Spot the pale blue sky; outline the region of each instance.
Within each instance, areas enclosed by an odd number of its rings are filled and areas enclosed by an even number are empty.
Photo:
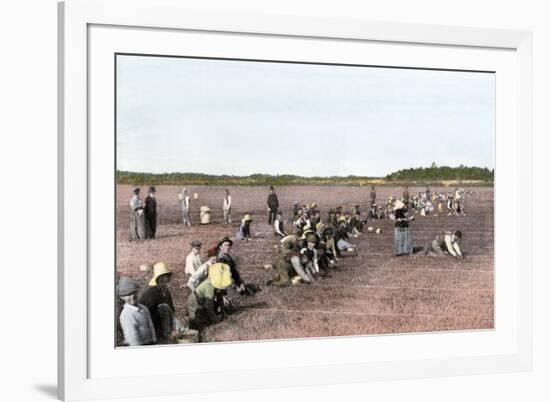
[[[339,175],[382,176],[399,169],[430,165],[434,160],[438,165],[494,167],[495,74],[462,72],[258,62],[131,56],[117,56],[117,169],[140,172],[188,172],[243,175],[257,173],[323,176]]]

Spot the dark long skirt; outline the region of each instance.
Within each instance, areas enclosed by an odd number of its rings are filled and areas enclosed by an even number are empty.
[[[145,238],[155,238],[157,223],[157,216],[156,212],[152,213],[145,212]]]

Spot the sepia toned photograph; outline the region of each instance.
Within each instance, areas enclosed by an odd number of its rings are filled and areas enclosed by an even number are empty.
[[[116,97],[116,188],[115,339],[116,347],[291,339],[457,331],[494,330],[494,230],[495,74],[491,72],[403,68],[378,66],[117,54],[115,73]]]

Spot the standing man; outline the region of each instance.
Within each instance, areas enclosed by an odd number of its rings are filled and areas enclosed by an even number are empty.
[[[231,218],[231,209],[232,201],[230,193],[228,189],[225,189],[225,195],[223,201],[223,207],[222,205],[223,214],[224,224],[230,224],[232,223]]]
[[[273,186],[270,186],[270,192],[268,196],[267,202],[268,218],[268,224],[270,225],[274,222],[276,218],[276,214],[279,207],[279,204],[277,196],[275,193],[274,188]]]
[[[155,187],[150,187],[149,190],[148,195],[145,199],[144,213],[145,215],[145,239],[151,239],[155,238],[157,223],[157,204],[155,196],[156,191]]]
[[[371,203],[371,207],[376,204],[376,191],[374,186],[371,186],[370,199]]]
[[[182,222],[184,226],[191,226],[191,221],[189,212],[190,208],[190,198],[188,194],[188,190],[185,188],[182,189],[181,198],[181,199]]]
[[[410,197],[409,188],[408,190],[408,185],[405,185],[405,187],[403,191],[403,201],[408,207]]]

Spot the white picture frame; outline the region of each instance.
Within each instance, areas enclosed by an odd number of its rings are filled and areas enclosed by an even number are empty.
[[[530,370],[532,362],[531,304],[532,268],[532,212],[528,209],[519,214],[519,197],[532,195],[531,73],[532,37],[531,32],[374,22],[355,20],[327,20],[269,15],[245,15],[217,12],[201,12],[182,8],[178,1],[70,0],[59,4],[59,326],[58,393],[62,400],[131,397],[149,397],[194,392],[267,388],[277,386],[295,386],[360,382],[374,380],[505,372]],[[91,171],[97,152],[93,144],[90,106],[94,103],[91,94],[100,83],[89,78],[95,57],[91,52],[94,45],[90,32],[97,27],[124,27],[128,30],[143,30],[155,47],[155,32],[169,33],[185,32],[272,39],[335,41],[339,43],[373,43],[380,46],[409,46],[462,49],[466,52],[504,51],[512,55],[513,62],[501,60],[503,75],[514,90],[510,105],[514,123],[506,132],[497,127],[497,153],[501,142],[509,145],[503,152],[509,152],[507,170],[496,168],[495,189],[505,176],[514,186],[508,197],[513,229],[523,235],[510,237],[509,242],[515,257],[505,262],[511,279],[500,296],[511,301],[504,312],[514,317],[505,335],[502,351],[483,352],[475,337],[482,338],[485,334],[471,334],[472,341],[452,356],[435,358],[420,347],[414,356],[363,361],[360,354],[354,361],[343,362],[320,357],[318,351],[328,347],[337,351],[352,347],[366,347],[364,337],[333,340],[298,341],[284,344],[284,348],[303,347],[311,353],[301,357],[301,363],[289,367],[276,362],[224,371],[203,369],[176,374],[148,372],[142,375],[104,374],[90,363],[101,353],[101,345],[93,344],[93,308],[89,296],[100,290],[95,284],[89,264],[95,258],[90,250],[91,226],[89,214],[92,194],[98,192]],[[188,362],[210,352],[249,353],[272,349],[273,355],[280,351],[280,342],[253,342],[242,345],[197,346]],[[121,352],[131,360],[145,361],[155,358],[143,349],[127,349]],[[418,348],[412,340],[401,336],[399,348]],[[460,341],[462,334],[447,334],[447,342]],[[415,338],[431,341],[430,334],[422,334]],[[376,347],[377,337],[369,337],[370,347]],[[467,68],[450,58],[456,69]],[[494,333],[498,335],[500,329],[497,323]],[[497,257],[495,265],[504,262]],[[193,384],[192,389],[181,384]],[[246,383],[239,381],[245,375]],[[497,97],[497,114],[500,107]]]

